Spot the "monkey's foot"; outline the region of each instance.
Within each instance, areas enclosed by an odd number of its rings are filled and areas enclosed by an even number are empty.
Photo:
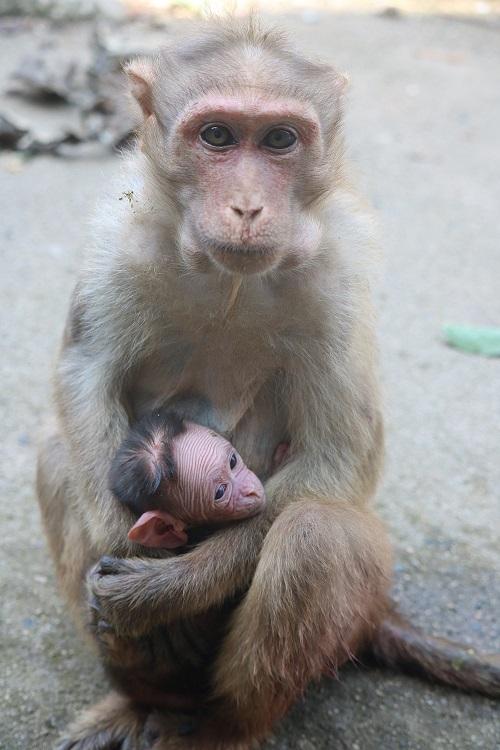
[[[129,699],[113,691],[99,703],[87,711],[67,730],[67,734],[55,750],[145,750],[150,747],[156,737],[148,737],[145,727],[148,712],[133,705]]]
[[[154,740],[150,750],[254,750],[261,745],[251,740],[236,740],[222,737],[224,733],[222,726],[218,727],[215,732],[207,732],[204,723],[203,717],[187,716],[182,719],[174,714],[162,712],[153,712],[147,719],[145,731],[149,741]]]

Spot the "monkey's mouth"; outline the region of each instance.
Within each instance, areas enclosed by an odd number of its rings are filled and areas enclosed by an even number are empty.
[[[280,257],[276,247],[262,244],[240,243],[230,243],[207,239],[203,241],[204,248],[209,255],[217,264],[221,265],[226,269],[233,272],[246,274],[257,273],[265,271],[275,266]]]

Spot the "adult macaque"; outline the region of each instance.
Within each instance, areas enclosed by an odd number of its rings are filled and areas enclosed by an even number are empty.
[[[180,419],[176,413],[166,410],[156,410],[133,426],[112,462],[110,480],[110,488],[114,495],[140,517],[128,533],[128,538],[144,546],[173,549],[188,543],[187,527],[218,524],[250,517],[261,511],[265,501],[264,490],[258,477],[248,469],[241,458],[230,443],[211,429]],[[275,452],[281,462],[285,446],[280,445]]]
[[[44,520],[64,591],[83,622],[88,616],[86,572],[103,555],[116,555],[94,568],[89,580],[90,602],[121,638],[142,638],[221,607],[242,593],[211,666],[207,708],[199,729],[184,746],[164,732],[153,747],[244,748],[265,735],[311,680],[335,669],[375,635],[385,611],[391,557],[384,530],[367,505],[379,477],[383,444],[368,288],[363,276],[363,250],[369,242],[361,212],[350,190],[342,143],[342,96],[346,81],[329,66],[309,62],[290,50],[280,36],[250,24],[217,26],[168,48],[152,60],[133,61],[127,68],[132,93],[144,113],[137,149],[127,157],[134,205],[114,197],[104,208],[93,251],[78,282],[56,374],[57,425],[40,455],[38,486]],[[184,555],[148,559],[126,538],[132,516],[107,489],[110,464],[131,423],[158,406],[184,403],[183,416],[220,432],[236,446],[252,471],[265,480],[267,503],[263,513],[218,531]],[[139,748],[148,710],[115,693],[85,716],[69,733],[65,747],[80,750]],[[286,463],[270,477],[274,448],[282,442],[291,444]],[[458,684],[468,684],[465,674],[449,675],[437,674]],[[388,646],[382,657],[398,651]]]

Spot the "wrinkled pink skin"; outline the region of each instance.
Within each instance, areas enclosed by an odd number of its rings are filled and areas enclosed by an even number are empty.
[[[173,451],[177,469],[177,476],[174,484],[169,483],[165,493],[169,511],[155,510],[143,513],[128,533],[128,539],[147,547],[171,549],[185,545],[188,539],[186,530],[188,526],[234,521],[249,517],[261,511],[265,502],[264,489],[258,477],[250,471],[229,442],[213,431],[192,423],[187,423],[186,431],[174,439]],[[288,444],[280,444],[275,453],[274,466],[282,462],[288,449]],[[223,496],[216,499],[216,492],[224,488]],[[231,460],[236,460],[236,464],[231,468]]]

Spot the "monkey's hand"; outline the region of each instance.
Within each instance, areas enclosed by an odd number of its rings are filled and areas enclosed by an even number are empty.
[[[104,557],[89,572],[87,577],[88,599],[88,607],[90,619],[90,629],[100,646],[101,650],[105,650],[109,641],[117,638],[130,637],[138,637],[150,630],[146,612],[142,618],[135,604],[139,596],[138,588],[147,571],[141,566],[145,561],[139,558],[130,558],[126,559],[109,557]]]
[[[262,514],[219,531],[186,554],[164,559],[127,558],[123,559],[105,557],[90,571],[88,581],[92,605],[99,608],[99,616],[113,627],[117,635],[137,637],[152,630],[155,626],[200,613],[223,602],[248,587],[256,567],[262,544],[271,522],[268,515]]]

